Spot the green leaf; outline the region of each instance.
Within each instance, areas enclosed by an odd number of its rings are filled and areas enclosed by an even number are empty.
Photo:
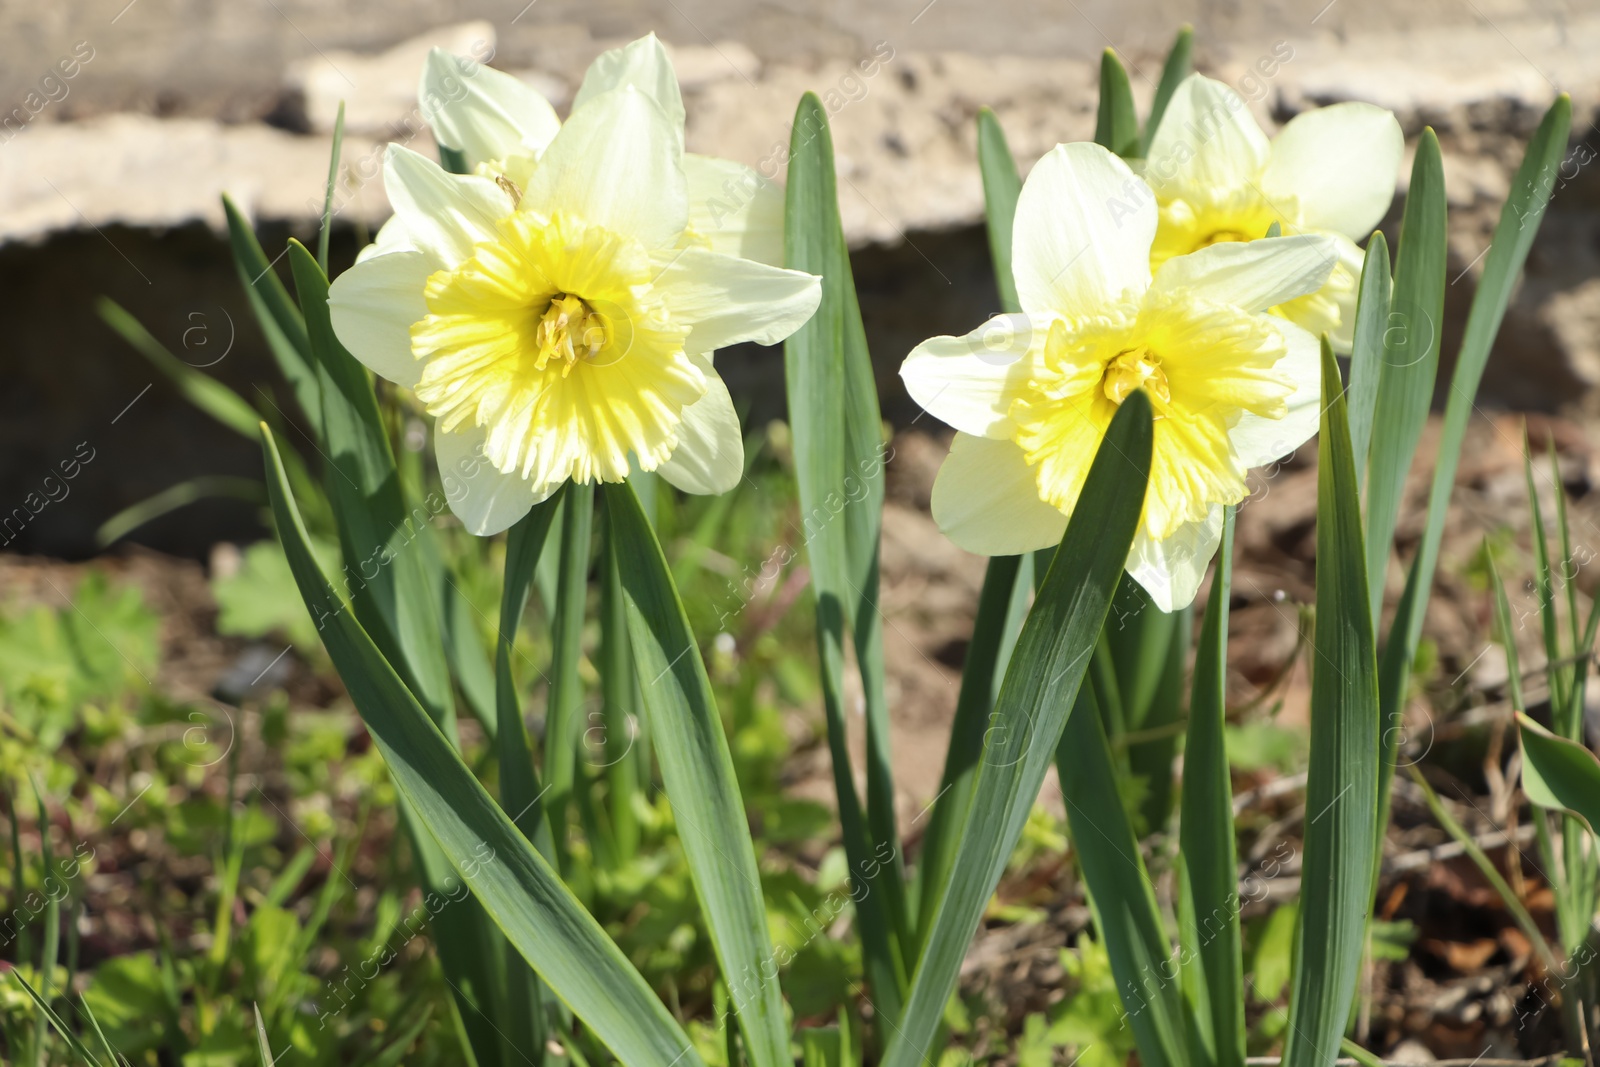
[[[595,492],[593,483],[568,485],[561,510],[562,528],[558,549],[559,574],[552,614],[552,658],[547,699],[544,763],[550,826],[558,856],[566,856],[566,807],[574,787],[580,716],[583,710],[583,686],[580,670],[591,552],[591,531]]]
[[[989,559],[968,647],[939,792],[933,804],[923,836],[919,864],[921,933],[925,936],[935,905],[947,882],[956,839],[970,798],[986,729],[1025,616],[1032,587],[1032,557],[1008,556]]]
[[[1192,611],[1187,607],[1171,613],[1159,610],[1136,580],[1125,574],[1115,595],[1103,639],[1111,668],[1106,681],[1115,688],[1122,729],[1111,736],[1125,754],[1127,772],[1147,785],[1139,810],[1145,826],[1153,831],[1164,827],[1171,813],[1174,762],[1181,728],[1183,679],[1192,629]]]
[[[1102,52],[1099,81],[1099,99],[1094,141],[1121,157],[1130,158],[1139,155],[1139,127],[1130,84],[1126,71],[1111,47]]]
[[[727,742],[698,648],[661,548],[630,486],[606,485],[605,496],[612,552],[627,602],[628,628],[643,701],[665,789],[716,953],[744,1036],[746,1054],[755,1067],[776,1067],[789,1061],[788,1036],[754,848]]]
[[[1149,149],[1167,107],[1178,86],[1192,71],[1193,28],[1186,25],[1181,28],[1167,57],[1153,98],[1149,115],[1140,142],[1140,156],[1148,156]]]
[[[1371,906],[1377,796],[1378,698],[1372,615],[1369,608],[1353,456],[1340,371],[1325,336],[1322,348],[1322,391],[1316,536],[1316,626],[1313,640],[1310,761],[1306,791],[1306,830],[1293,985],[1284,1059],[1301,1067],[1332,1067],[1337,1056],[1359,973],[1367,917]]]
[[[218,380],[175,356],[132,315],[109,298],[101,297],[96,300],[96,311],[107,324],[174,384],[185,400],[226,427],[246,437],[254,438],[261,417],[242,397]]]
[[[814,592],[825,711],[844,841],[853,881],[869,887],[855,897],[870,983],[881,1017],[892,1021],[899,1013],[908,935],[900,847],[895,826],[878,598],[878,557],[883,497],[884,446],[873,374],[838,210],[833,149],[825,110],[815,94],[807,93],[799,103],[794,121],[786,196],[786,265],[822,276],[822,297],[816,314],[784,343],[787,395],[802,518]],[[864,813],[855,792],[845,733],[845,632],[852,636],[865,704],[867,796]]]
[[[371,633],[448,736],[454,732],[454,708],[435,595],[427,580],[420,551],[414,545],[419,526],[429,522],[406,509],[391,447],[367,372],[344,348],[333,332],[328,306],[328,281],[306,247],[291,239],[289,256],[316,365],[327,470],[324,477],[338,522],[339,538],[352,601],[365,629]]]
[[[219,498],[237,499],[256,504],[265,504],[265,491],[261,483],[250,479],[225,476],[199,476],[179,483],[117,512],[96,530],[96,543],[103,548],[147,523],[199,500]]]
[[[1196,1013],[1214,1064],[1240,1065],[1246,1056],[1242,949],[1231,778],[1225,742],[1227,649],[1235,509],[1225,510],[1221,546],[1196,653],[1183,767],[1180,837],[1180,882],[1185,922],[1184,943],[1196,952],[1204,981],[1206,1013]]]
[[[1125,807],[1118,799],[1118,773],[1107,739],[1094,685],[1081,686],[1056,750],[1056,760],[1072,839],[1092,907],[1099,939],[1105,946],[1142,1063],[1151,1067],[1186,1067],[1190,1063],[1188,1039],[1192,1026],[1173,974],[1167,972],[1172,963],[1172,949],[1164,931],[1153,888]]]
[[[1381,231],[1374,231],[1364,256],[1353,334],[1348,403],[1352,450],[1356,465],[1358,490],[1364,485],[1367,470],[1384,354],[1384,339],[1389,327],[1389,314],[1392,283],[1389,253],[1386,240]]]
[[[1369,610],[1376,629],[1404,484],[1432,399],[1439,358],[1447,252],[1446,199],[1438,138],[1427,128],[1418,144],[1403,215],[1394,286],[1387,326],[1371,439],[1366,504],[1366,572]]]
[[[235,266],[249,302],[281,372],[289,383],[303,415],[311,427],[313,437],[320,442],[322,436],[322,409],[315,363],[304,319],[274,269],[275,261],[268,260],[247,221],[225,194],[222,199],[227,221]]]
[[[1600,762],[1592,752],[1578,743],[1555,735],[1522,713],[1516,712],[1523,754],[1523,787],[1530,801],[1545,809],[1570,813],[1578,817],[1592,833],[1600,824]]]
[[[333,203],[339,170],[345,119],[345,102],[340,100],[334,127],[324,205],[319,229],[317,262],[324,274],[329,274],[328,255],[333,213]]]
[[[1023,626],[986,733],[971,800],[965,809],[948,883],[936,906],[903,1018],[883,1060],[884,1067],[911,1067],[926,1056],[957,978],[967,946],[1024,825],[1049,766],[1098,639],[1139,520],[1150,466],[1152,427],[1149,400],[1138,391],[1121,404],[1094,459],[1079,500],[1032,611]]]
[[[1014,217],[1022,182],[1002,128],[992,110],[984,106],[978,113],[978,161],[984,189],[987,231],[1002,311],[1009,313],[1020,312],[1011,263]]]
[[[357,708],[383,754],[396,785],[453,866],[510,941],[582,1021],[622,1062],[702,1064],[690,1041],[631,964],[475,778],[448,741],[334,591],[312,557],[303,525],[289,493],[275,441],[263,426],[268,488],[279,532],[297,584],[314,617],[321,619],[325,644]],[[446,915],[460,905],[453,902],[439,912]]]

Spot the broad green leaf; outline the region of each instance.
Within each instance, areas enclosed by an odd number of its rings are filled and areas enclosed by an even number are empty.
[[[788,1035],[754,847],[727,742],[705,669],[664,555],[632,489],[625,483],[605,487],[610,547],[626,598],[628,627],[637,675],[665,790],[711,938],[743,1034],[745,1053],[754,1067],[777,1067],[790,1061]]]
[[[609,841],[615,862],[619,865],[633,859],[639,846],[640,829],[633,796],[639,792],[640,762],[632,750],[635,742],[633,723],[641,703],[639,682],[635,672],[627,627],[626,601],[616,554],[610,550],[610,532],[606,532],[607,546],[600,559],[600,641],[597,666],[601,677],[602,691],[600,759],[609,801]],[[641,496],[640,506],[648,519],[649,509]]]
[[[1438,137],[1428,128],[1419,139],[1404,211],[1372,430],[1366,500],[1365,552],[1369,610],[1376,630],[1404,485],[1432,400],[1439,359],[1447,251],[1446,200]]]
[[[1179,84],[1191,73],[1192,66],[1193,28],[1185,24],[1180,30],[1165,61],[1140,142],[1140,156],[1147,156],[1151,144],[1168,105]]]
[[[1003,312],[1016,313],[1021,310],[1011,269],[1011,253],[1015,212],[1022,182],[1002,129],[993,111],[984,106],[978,113],[978,161],[984,189],[987,232]]]
[[[1389,313],[1392,282],[1390,261],[1386,239],[1381,231],[1375,231],[1370,238],[1363,262],[1353,334],[1348,400],[1352,448],[1356,465],[1358,490],[1365,484],[1384,353],[1384,337],[1389,327]]]
[[[1102,53],[1099,80],[1099,99],[1094,140],[1119,156],[1131,158],[1139,154],[1139,127],[1128,76],[1113,49],[1107,48]]]
[[[838,210],[833,148],[825,110],[814,93],[803,96],[794,120],[786,196],[785,237],[787,266],[822,276],[822,297],[817,313],[785,342],[786,386],[802,521],[814,592],[825,713],[843,836],[853,882],[869,887],[854,895],[872,994],[881,1018],[892,1021],[899,1015],[908,940],[900,845],[895,827],[878,599],[878,558],[885,454],[876,389]],[[844,647],[847,632],[853,640],[865,706],[867,795],[864,811],[855,791],[845,729],[846,661]]]
[[[493,745],[497,736],[496,685],[495,670],[487,652],[480,631],[483,614],[458,585],[443,557],[437,532],[431,524],[419,525],[417,541],[426,579],[436,592],[447,663],[469,711],[480,724]]]
[[[484,789],[336,593],[311,556],[303,524],[289,494],[274,439],[263,426],[268,487],[279,532],[297,584],[314,617],[323,621],[323,639],[356,707],[381,750],[396,784],[455,870],[512,943],[603,1044],[625,1063],[702,1063],[685,1034],[630,963]],[[438,913],[447,914],[459,906],[454,899]]]
[[[1056,760],[1072,839],[1092,907],[1098,938],[1104,944],[1142,1064],[1152,1067],[1186,1067],[1190,1064],[1189,1035],[1192,1029],[1174,972],[1176,966],[1135,833],[1123,804],[1118,801],[1118,775],[1097,704],[1097,685],[1081,686],[1056,748]]]
[[[1313,639],[1310,762],[1307,781],[1304,856],[1292,991],[1284,1059],[1298,1067],[1333,1067],[1359,975],[1367,917],[1371,907],[1375,833],[1379,712],[1372,615],[1369,608],[1354,464],[1340,372],[1325,336],[1322,349],[1322,410],[1320,427],[1316,539],[1316,625]]]
[[[246,437],[254,438],[261,417],[242,397],[218,380],[175,356],[132,315],[109,298],[101,297],[96,300],[96,311],[107,324],[174,384],[184,399],[223,425]]]
[[[929,813],[918,863],[920,942],[947,880],[956,840],[954,836],[962,824],[994,704],[1020,632],[1032,588],[1032,557],[1008,556],[989,559],[968,647],[938,795]]]
[[[948,883],[937,902],[901,1023],[893,1032],[883,1067],[911,1067],[927,1056],[971,938],[1037,797],[1097,642],[1141,514],[1151,455],[1152,429],[1150,403],[1141,390],[1123,402],[1107,430],[1040,593],[1022,629],[986,732],[970,801],[963,813]]]
[[[328,281],[307,248],[291,239],[288,256],[300,298],[316,368],[327,469],[324,478],[335,511],[351,599],[365,629],[372,633],[447,735],[454,733],[454,708],[435,595],[425,576],[420,550],[414,546],[420,520],[406,508],[391,447],[367,372],[345,349],[334,334],[328,308]]]
[[[230,199],[224,194],[223,201],[235,266],[246,295],[271,351],[316,439],[322,439],[322,410],[315,362],[303,316],[274,270],[275,262],[268,260],[247,221]]]
[[[1196,952],[1203,981],[1205,1013],[1196,1012],[1213,1063],[1221,1065],[1241,1065],[1246,1055],[1242,950],[1231,778],[1225,742],[1227,650],[1235,509],[1225,512],[1222,540],[1195,658],[1186,742],[1184,749],[1180,835],[1180,883],[1185,923],[1183,937],[1186,949]]]
[[[1555,735],[1522,713],[1516,712],[1523,755],[1523,787],[1530,801],[1545,809],[1570,813],[1578,817],[1592,833],[1600,824],[1600,762],[1590,750],[1575,742]]]
[[[1192,611],[1187,607],[1168,614],[1157,608],[1136,580],[1125,574],[1115,597],[1103,636],[1110,685],[1114,685],[1120,730],[1111,735],[1122,749],[1127,771],[1146,784],[1139,812],[1148,831],[1164,828],[1171,811],[1174,762],[1181,730],[1183,681],[1192,629]]]

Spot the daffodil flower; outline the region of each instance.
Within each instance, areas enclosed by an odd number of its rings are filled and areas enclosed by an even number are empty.
[[[505,529],[567,481],[621,481],[634,463],[690,493],[724,493],[742,476],[743,452],[738,417],[709,354],[735,342],[777,343],[804,324],[820,302],[820,279],[685,242],[691,212],[678,127],[648,87],[625,78],[612,85],[586,82],[585,99],[542,147],[521,186],[505,173],[453,175],[414,151],[391,145],[385,160],[385,187],[396,216],[386,225],[383,245],[336,279],[330,291],[331,320],[342,343],[376,374],[412,390],[434,420],[435,445],[441,470],[460,477],[450,506],[471,532],[483,535]]]
[[[1017,554],[1058,544],[1115,409],[1137,388],[1148,395],[1155,417],[1152,467],[1140,526],[1126,566],[1163,611],[1191,603],[1220,538],[1223,507],[1246,498],[1246,471],[1290,453],[1317,430],[1320,392],[1319,343],[1310,333],[1267,310],[1321,288],[1338,254],[1334,241],[1322,235],[1306,235],[1217,244],[1166,261],[1152,276],[1150,250],[1158,228],[1158,206],[1148,194],[1118,211],[1135,176],[1125,163],[1096,144],[1058,145],[1035,166],[1021,192],[1015,215],[1012,264],[1022,315],[1001,316],[964,337],[933,337],[911,353],[900,371],[912,398],[958,431],[933,488],[932,515],[956,545],[987,555]]]
[[[1274,309],[1315,334],[1328,333],[1336,350],[1349,352],[1362,254],[1355,242],[1367,238],[1391,205],[1403,146],[1402,130],[1391,112],[1369,104],[1350,102],[1308,111],[1290,120],[1270,142],[1239,95],[1224,83],[1193,74],[1176,89],[1151,144],[1142,174],[1160,205],[1160,222],[1151,251],[1151,269],[1158,269],[1168,260],[1215,244],[1261,239],[1275,222],[1283,235],[1315,233],[1327,236],[1338,248],[1339,260],[1322,288]]]
[[[435,48],[425,62],[418,93],[422,113],[440,144],[461,154],[469,171],[492,177],[502,177],[517,188],[525,188],[537,162],[561,126],[552,105],[534,88],[519,78]],[[684,241],[772,265],[782,265],[784,200],[782,188],[746,165],[684,151],[682,158],[688,188],[689,224],[684,233]],[[591,65],[573,101],[573,113],[614,88],[631,84],[657,102],[671,124],[681,150],[684,140],[685,112],[677,77],[661,42],[652,34],[602,54]]]

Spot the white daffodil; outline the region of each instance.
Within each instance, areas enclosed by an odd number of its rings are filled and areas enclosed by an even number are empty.
[[[1303,235],[1215,245],[1167,261],[1151,276],[1150,255],[1159,211],[1148,193],[1119,210],[1137,179],[1125,163],[1096,144],[1058,145],[1035,166],[1021,192],[1014,221],[1013,270],[1023,314],[1000,317],[964,337],[935,337],[911,352],[900,372],[912,397],[959,432],[933,486],[932,515],[954,543],[979,554],[1007,556],[1058,544],[1117,406],[1136,388],[1146,391],[1154,411],[1153,460],[1141,521],[1126,567],[1164,611],[1191,603],[1220,538],[1223,506],[1245,499],[1247,470],[1286,455],[1317,431],[1320,393],[1319,342],[1305,330],[1266,311],[1321,288],[1338,255],[1334,241],[1322,235]]]
[[[460,153],[469,172],[505,179],[518,188],[526,188],[534,167],[561,126],[553,108],[539,92],[519,78],[435,48],[425,62],[418,93],[422,113],[441,145]],[[688,187],[689,221],[684,241],[772,265],[783,264],[783,188],[749,167],[734,162],[685,152],[682,157]],[[661,42],[652,34],[602,54],[591,64],[573,101],[574,113],[610,90],[629,84],[654,99],[669,120],[681,150],[684,139],[685,113],[677,77]]]
[[[377,374],[412,390],[435,420],[435,445],[454,511],[475,534],[505,529],[567,481],[621,481],[633,461],[690,493],[717,493],[730,489],[742,475],[743,451],[738,417],[709,356],[715,349],[741,341],[775,344],[805,323],[820,302],[820,279],[687,243],[688,193],[677,126],[649,92],[629,81],[593,91],[542,148],[522,187],[505,175],[453,175],[419,154],[391,145],[385,161],[385,186],[395,212],[382,247],[336,279],[329,294],[333,326],[344,346]]]
[[[1317,233],[1329,236],[1338,246],[1339,260],[1321,290],[1289,302],[1274,310],[1316,334],[1328,333],[1337,351],[1349,352],[1362,254],[1355,242],[1367,238],[1391,205],[1403,146],[1402,130],[1391,112],[1369,104],[1349,102],[1309,111],[1289,121],[1274,140],[1269,141],[1238,94],[1221,82],[1193,74],[1177,88],[1154,136],[1142,174],[1160,204],[1160,222],[1151,252],[1151,269],[1158,269],[1169,259],[1219,243],[1260,240],[1275,222],[1283,235]]]

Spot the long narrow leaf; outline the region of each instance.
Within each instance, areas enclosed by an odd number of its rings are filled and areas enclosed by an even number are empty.
[[[1165,61],[1140,141],[1140,154],[1146,156],[1168,105],[1179,84],[1191,73],[1192,66],[1193,28],[1185,24],[1180,30]]]
[[[268,485],[277,525],[296,583],[312,614],[322,622],[323,640],[354,702],[380,748],[396,784],[457,871],[518,950],[599,1039],[625,1063],[702,1063],[687,1037],[626,958],[480,784],[332,588],[311,554],[308,538],[289,493],[274,439],[262,426]]]
[[[1371,872],[1374,856],[1378,739],[1378,699],[1373,624],[1369,608],[1353,456],[1339,368],[1324,337],[1322,361],[1323,408],[1320,425],[1316,569],[1316,623],[1313,643],[1310,760],[1307,783],[1303,872],[1285,1061],[1301,1067],[1333,1067],[1354,995],[1372,896]]]
[[[235,267],[247,297],[279,368],[290,385],[302,414],[312,428],[313,437],[321,440],[321,403],[315,364],[304,319],[275,271],[275,262],[267,258],[247,220],[225,194],[222,199],[227,222]]]
[[[594,485],[590,483],[569,485],[561,508],[562,526],[558,548],[559,574],[552,614],[552,661],[547,701],[544,764],[550,826],[558,856],[566,855],[566,808],[574,786],[583,686],[579,671],[582,655],[582,635],[586,612],[594,498]]]
[[[1233,508],[1225,513],[1222,540],[1195,659],[1183,768],[1180,854],[1182,890],[1189,919],[1185,929],[1186,949],[1196,953],[1204,977],[1206,1015],[1197,1020],[1208,1034],[1212,1061],[1220,1065],[1241,1065],[1246,1054],[1241,929],[1236,876],[1237,861],[1230,771],[1225,745],[1227,651],[1234,523]]]
[[[1437,136],[1428,128],[1418,143],[1402,221],[1396,271],[1371,438],[1366,503],[1365,552],[1369,610],[1376,630],[1405,480],[1431,404],[1438,365],[1443,312],[1447,242],[1444,178]]]
[[[853,882],[866,888],[855,897],[869,980],[879,1015],[891,1021],[899,1015],[907,938],[901,850],[895,826],[878,608],[878,556],[884,464],[880,417],[870,360],[839,215],[833,151],[825,110],[816,95],[807,93],[798,106],[794,122],[786,197],[786,265],[823,277],[821,304],[814,316],[785,342],[786,385],[802,519],[816,605],[823,694],[843,838]],[[847,632],[854,642],[866,712],[866,801],[864,810],[855,792],[845,732],[845,643]]]
[[[946,1002],[953,989],[970,939],[1021,831],[1049,766],[1093,652],[1140,517],[1151,457],[1152,427],[1150,403],[1141,391],[1124,400],[1106,432],[1039,596],[1021,632],[996,703],[946,887],[937,904],[903,1018],[884,1057],[884,1067],[910,1067],[927,1057]]]
[[[605,499],[610,532],[609,544],[627,601],[629,632],[646,712],[651,722],[654,748],[700,904],[740,1024],[746,1054],[754,1067],[777,1067],[790,1061],[787,1031],[755,853],[726,738],[698,648],[661,548],[630,486],[607,485]]]
[[[1121,157],[1133,157],[1139,153],[1139,126],[1127,72],[1113,50],[1108,48],[1102,52],[1099,82],[1099,100],[1094,141]]]
[[[132,315],[109,298],[101,297],[96,300],[96,311],[106,323],[175,385],[182,396],[197,408],[223,425],[245,437],[254,438],[260,417],[248,403],[228,386],[175,356]]]
[[[1011,263],[1014,217],[1022,182],[1002,128],[993,112],[985,106],[978,113],[978,161],[984,189],[987,233],[1000,297],[1001,310],[1007,313],[1020,312]]]
[[[1141,1063],[1150,1067],[1186,1067],[1190,1064],[1189,1037],[1193,1027],[1171,970],[1172,949],[1164,930],[1151,881],[1139,851],[1138,839],[1119,797],[1116,768],[1097,705],[1096,685],[1081,686],[1056,750],[1056,759],[1073,843],[1090,897],[1099,938],[1104,943]]]
[[[1392,283],[1390,259],[1386,240],[1381,231],[1374,231],[1366,249],[1360,281],[1351,355],[1348,406],[1353,455],[1356,463],[1358,488],[1364,487],[1383,363],[1384,337],[1389,327],[1389,312]]]

